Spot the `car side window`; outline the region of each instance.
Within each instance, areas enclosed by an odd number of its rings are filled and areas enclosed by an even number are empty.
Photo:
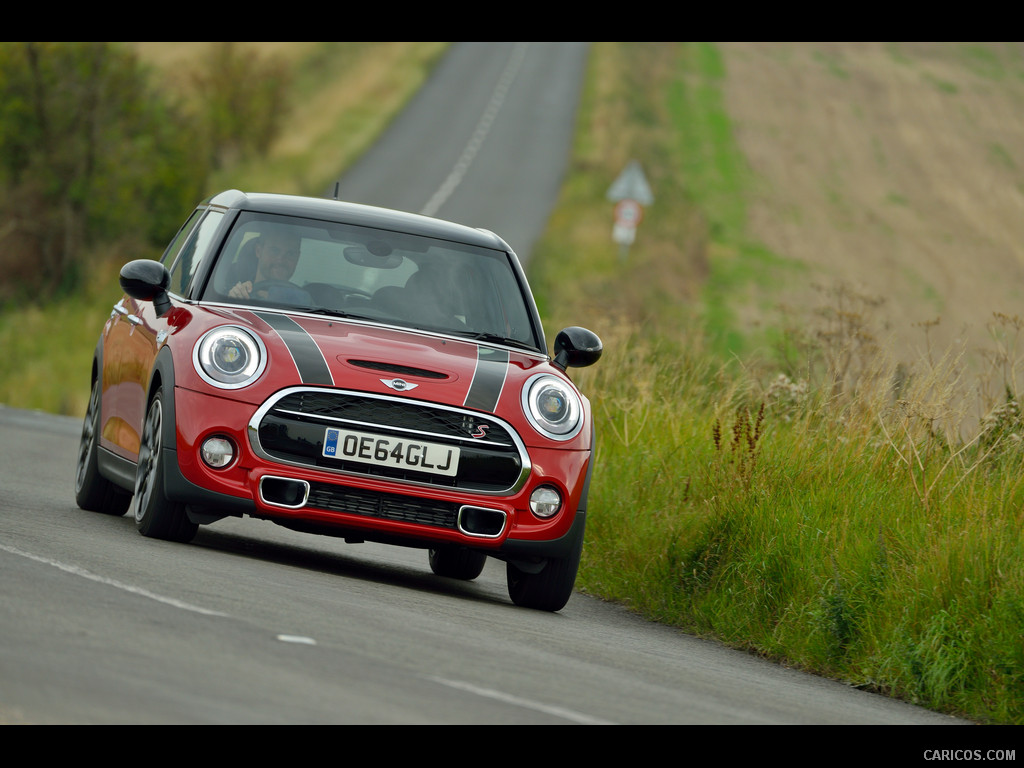
[[[181,250],[182,246],[192,233],[205,212],[203,209],[197,209],[181,227],[171,242],[165,250],[160,260],[163,265],[170,269],[174,262],[175,258]]]
[[[186,241],[170,270],[171,278],[170,291],[181,296],[185,296],[198,266],[209,254],[214,236],[224,215],[218,211],[209,211],[191,231],[185,234]]]

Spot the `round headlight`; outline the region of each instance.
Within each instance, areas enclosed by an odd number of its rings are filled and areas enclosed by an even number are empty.
[[[225,326],[210,331],[201,338],[194,349],[193,360],[196,370],[203,379],[215,387],[227,389],[234,389],[247,386],[260,376],[266,365],[266,353],[261,341],[249,332],[237,327]]]
[[[531,424],[543,435],[554,440],[568,440],[575,436],[582,427],[582,403],[577,393],[567,382],[548,374],[539,374],[528,381],[523,390],[523,408]]]

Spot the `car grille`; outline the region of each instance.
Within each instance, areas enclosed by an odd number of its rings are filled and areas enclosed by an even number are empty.
[[[366,491],[321,483],[311,483],[309,494],[306,504],[315,508],[381,519],[452,529],[456,528],[459,505],[439,501]]]
[[[474,411],[443,406],[409,399],[347,391],[312,388],[297,388],[281,392],[260,408],[250,425],[251,442],[256,453],[270,461],[318,468],[339,473],[378,477],[412,484],[438,486],[486,494],[512,493],[522,487],[530,469],[529,458],[523,445],[511,427],[499,419]],[[337,427],[367,434],[428,442],[438,445],[458,447],[461,454],[456,477],[389,466],[382,466],[322,456],[327,427]],[[487,434],[482,440],[471,437],[482,432]]]

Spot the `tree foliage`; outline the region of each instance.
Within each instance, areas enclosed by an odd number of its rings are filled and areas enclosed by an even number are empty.
[[[75,289],[88,267],[85,254],[98,244],[125,238],[155,244],[165,241],[202,192],[208,168],[195,122],[151,86],[148,74],[133,52],[114,43],[92,42],[70,43],[0,42],[0,195],[0,302],[26,295],[43,298]]]
[[[199,107],[199,113],[211,165],[218,168],[265,153],[279,132],[287,110],[287,92],[291,78],[289,69],[279,57],[263,56],[256,50],[244,48],[233,42],[213,42],[191,79]]]

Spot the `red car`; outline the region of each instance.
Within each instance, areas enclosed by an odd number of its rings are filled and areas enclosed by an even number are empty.
[[[537,310],[519,262],[510,247],[493,233],[416,215],[329,200],[227,191],[199,205],[159,260],[134,260],[120,271],[124,296],[113,308],[96,348],[76,476],[76,501],[85,510],[126,514],[133,496],[136,525],[145,536],[188,542],[201,526],[232,515],[264,518],[300,531],[428,549],[430,567],[437,574],[465,580],[479,576],[488,555],[506,562],[509,595],[515,604],[553,611],[563,608],[573,589],[583,542],[594,436],[589,403],[565,374],[568,367],[592,365],[601,355],[601,341],[582,327],[559,332],[550,358]]]

